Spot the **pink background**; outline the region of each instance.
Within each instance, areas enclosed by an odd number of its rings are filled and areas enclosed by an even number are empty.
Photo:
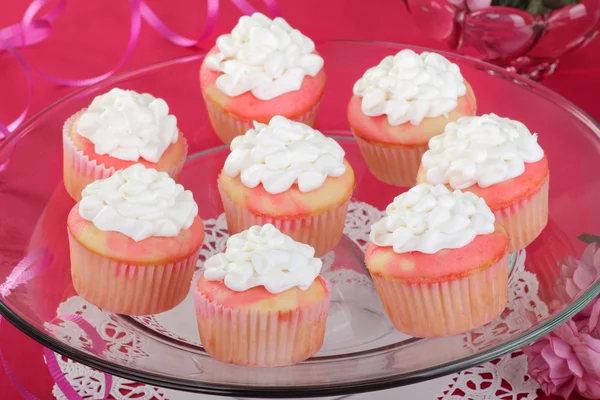
[[[56,76],[75,79],[98,75],[114,67],[125,49],[129,30],[129,9],[126,0],[80,0],[69,2],[66,11],[53,25],[53,34],[48,40],[21,51],[28,62]],[[283,15],[293,25],[315,40],[348,39],[398,42],[440,48],[439,44],[423,35],[414,24],[401,0],[278,0]],[[600,119],[600,109],[597,105],[597,92],[600,88],[600,41],[596,41],[587,47],[564,57],[557,72],[543,83],[581,107],[595,119]],[[20,381],[34,394],[42,399],[51,399],[52,381],[43,362],[41,346],[21,333],[7,322],[0,327],[0,344],[10,366]],[[170,26],[187,37],[199,37],[206,17],[205,0],[146,0],[147,4]],[[4,51],[0,56],[0,121],[9,122],[16,118],[26,104],[26,84],[24,75],[15,59]],[[156,62],[192,54],[198,50],[177,47],[160,36],[144,23],[136,49],[122,70],[128,70]],[[35,114],[74,89],[55,86],[35,74],[35,87],[31,115]],[[211,47],[218,35],[231,29],[241,14],[228,0],[223,0],[216,28],[213,35],[202,44],[203,48]],[[30,1],[22,0],[4,0],[0,8],[0,28],[18,22]],[[20,397],[0,370],[0,399],[19,399]],[[265,10],[260,1],[251,1],[260,10]]]

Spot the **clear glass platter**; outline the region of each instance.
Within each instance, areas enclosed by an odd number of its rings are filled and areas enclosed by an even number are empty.
[[[324,256],[324,274],[333,284],[332,303],[324,346],[315,357],[292,367],[269,369],[246,368],[223,364],[208,357],[199,342],[194,311],[190,298],[171,311],[156,316],[130,317],[106,313],[76,296],[71,280],[65,216],[74,204],[63,187],[61,130],[65,119],[114,86],[149,93],[167,100],[190,146],[189,158],[179,181],[193,192],[208,232],[201,259],[223,249],[227,236],[216,179],[229,150],[216,139],[209,122],[197,80],[202,55],[165,62],[121,75],[76,92],[40,112],[0,145],[0,163],[11,159],[0,176],[0,283],[5,282],[16,264],[28,254],[43,249],[53,257],[51,267],[9,293],[0,294],[0,313],[18,328],[47,347],[74,360],[103,371],[137,381],[185,391],[243,397],[281,398],[341,395],[411,384],[472,367],[524,346],[567,320],[600,292],[599,274],[585,285],[573,284],[578,262],[595,233],[600,234],[600,130],[595,122],[572,103],[542,86],[476,60],[445,53],[447,57],[458,64],[477,95],[479,114],[491,112],[522,121],[536,133],[551,162],[550,221],[542,235],[524,251],[514,255],[510,283],[510,304],[501,317],[482,328],[459,336],[435,339],[411,338],[394,330],[387,319],[361,259],[370,224],[381,217],[381,211],[397,195],[406,189],[382,184],[370,174],[349,131],[345,113],[353,84],[367,68],[408,45],[341,41],[316,44],[326,63],[328,84],[315,127],[340,141],[356,173],[357,183],[346,225],[346,236],[335,250]],[[57,317],[73,313],[91,324],[106,343],[101,352],[75,323]]]

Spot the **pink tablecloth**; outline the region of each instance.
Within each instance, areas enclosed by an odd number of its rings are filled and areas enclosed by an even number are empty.
[[[84,78],[105,72],[116,64],[125,48],[129,29],[129,10],[126,0],[87,0],[69,2],[66,11],[55,23],[53,35],[46,41],[23,51],[27,61],[54,75],[71,78]],[[279,0],[283,16],[294,26],[298,27],[315,40],[336,39],[352,39],[399,42],[435,47],[440,45],[421,34],[408,14],[402,0]],[[595,118],[600,120],[600,109],[597,105],[597,92],[600,88],[600,40],[562,59],[560,69],[544,83],[581,107]],[[52,381],[43,363],[41,346],[5,322],[0,329],[0,342],[8,363],[20,381],[33,393],[41,399],[51,399]],[[194,37],[201,32],[206,17],[205,0],[146,0],[165,22],[187,36]],[[15,118],[26,104],[26,85],[23,73],[14,59],[5,52],[0,54],[0,120],[7,122]],[[130,69],[163,60],[193,54],[194,50],[175,46],[144,25],[135,51],[123,69]],[[36,75],[31,116],[72,90],[51,84]],[[205,41],[204,47],[211,46],[217,35],[232,28],[240,14],[228,0],[223,0],[215,33]],[[5,0],[0,7],[0,27],[15,23],[20,20],[30,0]],[[5,375],[0,370],[0,399],[18,399],[19,395],[11,386]],[[259,1],[251,1],[260,9],[265,10]]]

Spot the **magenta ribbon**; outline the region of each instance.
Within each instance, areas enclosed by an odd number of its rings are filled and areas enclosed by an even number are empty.
[[[60,390],[69,400],[83,400],[68,381],[65,376],[59,365],[54,352],[44,346],[44,353],[49,372]],[[92,341],[92,351],[97,354],[105,350],[106,346],[105,342],[94,327],[88,322],[79,316],[71,314],[65,314],[58,317],[58,319],[65,320],[69,320],[75,323],[89,336]],[[108,400],[110,396],[110,392],[113,384],[113,377],[107,373],[103,373],[105,380],[104,391],[102,395],[104,400]]]
[[[197,41],[178,34],[166,25],[148,5],[142,0],[128,0],[131,11],[130,30],[128,45],[122,57],[114,68],[103,74],[85,79],[68,79],[53,76],[34,66],[30,67],[15,49],[38,43],[48,38],[51,33],[51,25],[62,13],[66,6],[66,0],[61,0],[48,12],[42,16],[36,18],[37,14],[43,6],[50,2],[50,0],[34,0],[25,11],[23,18],[19,23],[0,29],[0,51],[6,50],[15,56],[25,73],[28,86],[28,97],[27,104],[22,113],[12,122],[7,125],[0,121],[0,139],[6,137],[23,122],[30,109],[33,86],[32,69],[51,82],[64,86],[75,87],[87,86],[101,81],[113,75],[126,61],[130,56],[138,40],[142,18],[161,35],[174,44],[183,47],[194,47],[207,38],[213,32],[218,15],[219,5],[219,0],[207,0],[207,21],[203,32]],[[257,10],[246,0],[230,0],[243,14],[252,14]],[[272,16],[281,14],[276,0],[262,0]],[[7,165],[5,163],[0,166],[0,171]]]

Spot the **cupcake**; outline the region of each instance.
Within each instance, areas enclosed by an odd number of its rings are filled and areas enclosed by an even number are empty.
[[[476,115],[476,99],[470,86],[461,73],[458,66],[439,54],[426,52],[418,54],[411,50],[403,50],[394,56],[388,56],[378,65],[367,70],[363,76],[355,83],[348,107],[348,120],[361,152],[370,170],[376,178],[388,184],[402,186],[413,186],[422,155],[427,149],[427,143],[434,136],[443,132],[446,124],[463,116]]]
[[[397,330],[416,337],[438,337],[449,336],[469,331],[482,326],[499,316],[507,305],[508,287],[508,237],[503,227],[495,221],[495,217],[483,199],[469,192],[451,191],[442,185],[420,184],[397,197],[386,209],[386,216],[371,227],[370,241],[365,254],[365,262],[389,318]]]
[[[316,52],[314,42],[281,18],[270,19],[262,14],[256,13],[251,16],[243,16],[230,34],[223,35],[218,38],[215,46],[209,51],[200,69],[200,83],[210,119],[216,134],[227,145],[237,136],[242,135],[251,128],[253,121],[267,123],[273,116],[278,115],[313,126],[319,105],[325,89],[326,77],[323,67],[324,61]]]
[[[210,356],[222,362],[251,367],[271,367],[292,365],[312,357],[321,347],[324,339],[330,296],[330,290],[325,280],[319,276],[322,265],[321,260],[314,257],[314,250],[309,246],[295,241],[268,223],[264,226],[256,226],[230,237],[227,242],[226,251],[209,258],[205,263],[203,274],[194,285],[194,297],[201,343]]]
[[[77,201],[81,199],[81,191],[94,180],[107,178],[120,169],[124,169],[138,163],[157,170],[167,172],[172,178],[177,179],[187,155],[187,145],[182,133],[178,130],[176,117],[169,114],[169,107],[163,99],[156,98],[149,94],[139,94],[133,91],[115,88],[109,92],[94,99],[89,107],[80,111],[67,120],[63,129],[64,179],[65,188],[71,197]]]
[[[198,208],[190,191],[186,190],[166,173],[147,168],[140,164],[136,164],[126,169],[117,171],[109,178],[93,182],[83,190],[81,201],[73,207],[68,216],[68,230],[71,258],[71,272],[74,288],[81,297],[93,304],[109,312],[132,315],[156,314],[173,308],[183,300],[189,291],[192,277],[204,238],[204,227],[198,215]]]
[[[337,142],[304,124],[292,121],[280,116],[274,116],[268,124],[257,123],[245,135],[235,138],[231,145],[231,151],[217,180],[225,212],[229,234],[233,235],[256,225],[272,224],[295,240],[313,247],[317,256],[322,256],[338,244],[342,236],[348,206],[355,182],[353,169],[344,158],[345,152]]]
[[[548,161],[542,149],[537,142],[537,135],[531,133],[522,123],[492,114],[475,117],[465,117],[447,125],[444,133],[431,139],[429,143],[429,149],[423,156],[417,179],[419,183],[444,184],[451,188],[472,192],[484,199],[496,216],[497,221],[505,227],[510,238],[510,253],[524,248],[540,235],[548,221],[548,204],[549,172]]]

